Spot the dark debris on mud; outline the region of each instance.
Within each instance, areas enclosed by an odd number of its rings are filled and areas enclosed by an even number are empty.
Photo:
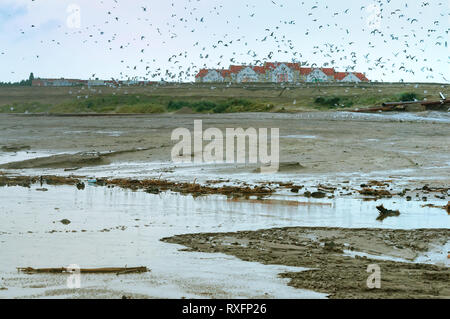
[[[391,188],[387,189],[392,181],[369,181],[357,188],[344,183],[333,185],[320,184],[308,187],[290,182],[279,182],[269,181],[252,184],[244,182],[232,185],[223,185],[231,181],[221,179],[208,181],[204,184],[194,182],[183,182],[166,180],[159,178],[142,179],[124,178],[98,179],[72,175],[66,177],[53,175],[31,176],[25,176],[21,175],[15,176],[8,175],[0,171],[0,186],[20,186],[30,188],[32,184],[49,185],[73,185],[79,190],[84,190],[87,183],[91,185],[104,186],[109,188],[118,187],[135,191],[142,190],[150,194],[159,194],[166,191],[170,191],[184,195],[200,196],[207,195],[224,195],[231,198],[244,198],[255,197],[259,199],[263,199],[283,190],[295,196],[320,199],[325,198],[329,199],[346,196],[360,197],[364,200],[375,200],[397,196],[410,201],[415,196],[416,200],[426,201],[432,197],[443,200],[448,198],[450,191],[449,187],[431,187],[427,185],[420,188],[412,189],[406,188],[396,191]],[[449,205],[443,206],[427,205],[431,207],[441,208],[449,212]]]

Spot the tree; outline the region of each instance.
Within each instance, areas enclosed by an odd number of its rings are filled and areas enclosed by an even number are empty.
[[[19,82],[0,82],[0,86],[5,87],[9,87],[14,86],[12,87],[19,86],[31,86],[32,84],[33,79],[34,81],[34,76],[33,72],[31,72],[28,80],[22,80]]]
[[[32,71],[29,76],[29,77],[28,81],[24,81],[26,82],[25,85],[32,86],[32,82],[34,79],[34,75]]]

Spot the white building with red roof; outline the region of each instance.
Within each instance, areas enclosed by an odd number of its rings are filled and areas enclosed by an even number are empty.
[[[255,82],[259,82],[260,78],[259,79],[259,74],[250,66],[246,66],[236,73],[235,74],[235,82],[238,83]]]
[[[355,72],[336,72],[335,77],[335,81],[340,82],[367,82],[369,81],[363,73]]]
[[[306,76],[305,81],[308,82],[329,82],[334,81],[334,78],[335,72],[334,68],[313,68],[309,69],[311,70]]]
[[[229,71],[231,75],[232,81],[236,83],[257,82],[267,82],[266,75],[266,71],[265,67],[259,66],[231,65]]]
[[[201,69],[196,76],[196,82],[231,82],[235,83],[258,82],[280,83],[319,82],[369,82],[364,73],[354,72],[338,72],[333,68],[321,68],[301,67],[300,63],[276,62],[267,62],[262,66],[240,65],[232,65],[227,69],[218,70],[214,69]]]
[[[273,63],[269,62],[265,64],[265,68],[267,69],[270,74],[269,78],[271,82],[281,83],[286,82],[297,82],[298,78],[298,74],[294,71],[298,71],[298,64],[290,63],[282,63],[284,62],[277,63]]]
[[[222,82],[224,81],[224,77],[221,71],[223,70],[207,69],[201,69],[197,75],[196,76],[196,82]]]

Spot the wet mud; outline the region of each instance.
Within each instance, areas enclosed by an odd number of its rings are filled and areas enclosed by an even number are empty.
[[[436,245],[443,247],[450,239],[450,229],[425,229],[407,230],[369,229],[315,228],[292,227],[254,231],[246,231],[231,233],[209,233],[180,235],[162,239],[166,242],[180,244],[186,246],[188,251],[230,254],[246,261],[255,261],[267,264],[277,264],[310,268],[306,271],[282,273],[281,277],[290,279],[289,285],[297,288],[308,289],[328,294],[332,298],[450,298],[450,268],[445,264],[445,260],[439,265],[426,264],[413,262],[419,255],[429,250],[431,246]],[[379,265],[381,272],[381,288],[372,288],[366,284],[370,274],[367,272],[368,266],[374,264]],[[377,259],[360,255],[351,256],[345,251],[365,253],[382,257]],[[401,259],[405,262],[388,260],[390,258]]]

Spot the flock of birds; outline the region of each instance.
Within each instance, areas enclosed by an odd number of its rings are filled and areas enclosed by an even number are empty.
[[[227,68],[229,64],[241,64],[261,65],[268,61],[281,60],[289,56],[291,61],[312,67],[334,67],[352,71],[364,64],[368,73],[375,70],[384,77],[393,74],[401,81],[404,73],[414,75],[419,71],[424,72],[422,78],[448,82],[450,57],[448,53],[449,1],[417,1],[414,16],[408,16],[412,6],[405,0],[375,0],[370,5],[360,6],[357,13],[354,8],[331,9],[324,1],[301,1],[261,0],[253,4],[245,4],[245,10],[237,8],[231,16],[229,9],[218,1],[198,0],[174,1],[169,4],[170,16],[157,24],[159,12],[146,1],[139,4],[122,0],[103,0],[99,3],[105,7],[102,24],[84,25],[77,29],[66,29],[63,24],[58,25],[60,38],[40,40],[40,44],[61,47],[68,41],[80,41],[81,51],[84,45],[93,45],[102,50],[118,53],[121,70],[119,79],[182,81],[192,81],[200,68]],[[293,2],[299,4],[299,9],[308,16],[308,21],[292,19],[279,20],[278,16],[286,15],[286,11]],[[255,28],[261,7],[273,15],[260,17],[267,20],[263,31]],[[137,6],[138,14],[133,15],[133,21],[122,15],[123,6]],[[39,24],[31,24],[18,30],[23,35],[39,28]],[[222,33],[211,27],[210,23],[216,23],[219,19],[223,19]],[[447,65],[447,69],[434,70],[433,66],[436,62]],[[167,60],[163,61],[153,53],[162,49]],[[174,52],[173,41],[178,41],[184,45]],[[132,34],[125,40],[121,30],[131,30]],[[350,27],[335,20],[340,18],[352,22]],[[8,54],[8,47],[0,49],[0,58]],[[432,10],[433,20],[425,16],[426,10]],[[42,55],[35,51],[34,58],[40,60]],[[440,55],[428,54],[437,50],[444,53]],[[320,66],[307,61],[322,61]],[[329,41],[328,34],[332,34],[333,42]],[[278,10],[284,10],[283,14],[277,15]],[[37,5],[40,0],[30,0]],[[96,79],[96,72],[89,76]],[[158,48],[153,45],[159,40]]]

